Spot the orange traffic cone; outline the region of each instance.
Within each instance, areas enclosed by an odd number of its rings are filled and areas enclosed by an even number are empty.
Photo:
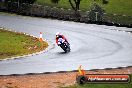
[[[42,32],[40,32],[40,36],[39,39],[41,43],[43,40],[42,36]]]
[[[80,75],[85,75],[87,73],[81,68],[82,66],[81,64],[78,69]]]
[[[41,44],[41,48],[43,48],[43,41],[42,32],[40,32],[40,35],[39,40]]]

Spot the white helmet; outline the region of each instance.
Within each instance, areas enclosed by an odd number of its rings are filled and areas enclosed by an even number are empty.
[[[57,31],[56,36],[60,35],[59,31],[58,33]]]

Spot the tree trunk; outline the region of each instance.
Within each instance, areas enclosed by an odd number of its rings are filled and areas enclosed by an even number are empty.
[[[72,0],[69,0],[69,2],[72,8],[76,11],[78,11],[80,8],[80,0],[74,0],[75,6],[74,5],[71,1]]]
[[[70,1],[72,0],[69,0],[69,2],[72,8],[75,10],[75,8],[72,2]]]
[[[75,11],[75,15],[76,17],[80,17],[80,12],[79,14],[80,6],[80,0],[74,0],[75,6],[74,5],[71,1],[72,0],[69,0],[69,2],[71,6],[74,10]]]

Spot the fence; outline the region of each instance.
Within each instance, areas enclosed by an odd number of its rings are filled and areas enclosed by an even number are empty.
[[[86,12],[80,10],[78,11],[80,15],[78,16],[75,12],[74,10],[68,9],[59,8],[53,7],[52,8],[48,6],[45,6],[34,4],[23,3],[21,4],[17,2],[10,2],[10,1],[5,3],[5,2],[0,1],[0,11],[5,11],[12,12],[24,15],[36,16],[43,17],[50,17],[58,19],[67,20],[77,21],[82,22],[88,23],[90,22],[107,23],[112,24],[110,25],[114,25],[114,24],[119,26],[122,25],[128,26],[132,26],[132,16],[120,15],[114,14],[110,14],[104,13],[103,16],[102,15],[100,20],[100,16],[98,12],[95,12],[91,20],[91,15],[89,15],[90,11],[86,11]]]

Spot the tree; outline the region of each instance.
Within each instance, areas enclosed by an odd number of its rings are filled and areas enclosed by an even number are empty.
[[[80,4],[81,0],[69,0],[69,2],[72,8],[75,12],[75,17],[77,17],[77,18],[81,16],[79,12],[80,8]],[[57,3],[61,0],[51,0],[51,2],[56,3]]]
[[[72,8],[75,12],[75,16],[78,17],[80,17],[80,13],[79,12],[80,8],[80,4],[81,0],[68,0]],[[103,4],[107,4],[108,2],[108,0],[101,0]],[[61,0],[50,0],[54,3],[57,3]],[[93,2],[100,1],[98,0],[93,0]],[[95,7],[96,7],[96,6],[95,5]],[[100,11],[99,10],[99,12],[100,12]]]
[[[69,2],[72,8],[76,11],[78,11],[80,8],[80,4],[81,0],[69,0]],[[61,0],[51,0],[51,2],[56,3],[57,3]]]
[[[71,0],[69,0],[69,2],[72,7],[75,11],[78,11],[80,8],[80,1],[82,0],[73,0],[75,4],[76,5],[73,4]]]
[[[80,4],[81,0],[69,0],[69,2],[72,8],[76,11],[80,10]],[[103,5],[104,4],[107,4],[108,2],[108,0],[102,0]],[[56,3],[57,3],[61,0],[51,0],[51,2]],[[97,0],[92,0],[95,1]]]

